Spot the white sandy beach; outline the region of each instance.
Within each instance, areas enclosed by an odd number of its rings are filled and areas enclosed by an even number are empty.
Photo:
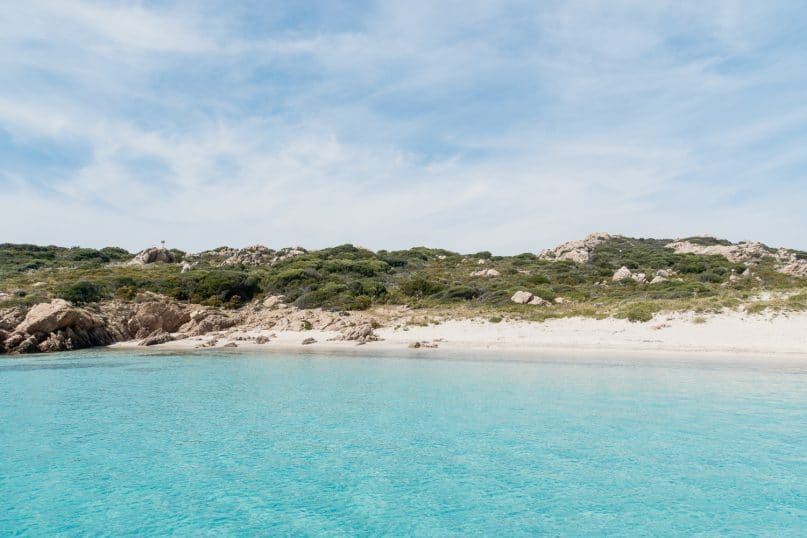
[[[215,349],[234,344],[238,349],[331,351],[351,349],[367,353],[408,349],[417,341],[425,353],[437,349],[457,351],[536,351],[549,350],[629,352],[669,352],[693,354],[752,355],[807,357],[807,313],[767,313],[752,315],[735,312],[704,316],[691,313],[658,315],[647,323],[638,323],[617,319],[566,318],[549,320],[544,322],[506,321],[495,323],[480,319],[448,320],[434,325],[380,328],[375,331],[380,340],[358,346],[356,342],[336,340],[339,332],[318,330],[299,331],[259,329],[225,331],[181,339],[154,346],[148,349],[185,350],[198,348]],[[113,344],[112,348],[140,348],[137,340]],[[255,342],[260,335],[269,339],[263,345]],[[303,345],[303,339],[314,338],[315,343]]]

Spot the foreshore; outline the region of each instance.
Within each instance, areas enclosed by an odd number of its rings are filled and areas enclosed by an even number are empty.
[[[765,313],[752,315],[736,312],[706,315],[689,313],[659,314],[650,322],[639,323],[618,319],[566,318],[535,322],[508,320],[495,323],[482,319],[447,320],[425,326],[382,327],[375,330],[377,340],[359,344],[354,341],[339,340],[341,334],[337,331],[311,330],[234,329],[178,339],[146,348],[142,347],[138,339],[112,344],[113,349],[142,349],[183,350],[202,349],[259,350],[329,352],[348,351],[369,354],[416,348],[426,353],[436,349],[460,352],[486,351],[517,352],[540,352],[551,351],[624,353],[633,352],[660,354],[664,353],[731,356],[747,355],[788,357],[807,360],[807,313]]]

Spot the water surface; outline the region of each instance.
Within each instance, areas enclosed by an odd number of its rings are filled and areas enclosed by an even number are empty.
[[[0,360],[0,535],[123,535],[448,535],[807,535],[807,363],[771,364],[763,359],[732,366],[724,362],[594,358],[454,357],[425,353],[408,357],[333,357],[309,355],[200,353],[185,355],[97,351]]]

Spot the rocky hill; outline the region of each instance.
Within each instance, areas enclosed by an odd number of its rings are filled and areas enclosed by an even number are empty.
[[[663,310],[740,308],[763,297],[780,297],[779,303],[768,301],[764,307],[801,309],[807,281],[807,253],[750,242],[735,243],[710,237],[671,239],[640,239],[600,233],[535,254],[495,256],[488,252],[465,254],[421,247],[398,251],[371,251],[348,244],[312,252],[299,247],[276,250],[259,245],[242,249],[222,248],[193,254],[154,247],[134,255],[118,248],[93,249],[0,244],[0,352],[13,353],[59,350],[100,345],[125,339],[161,340],[174,333],[193,334],[253,320],[296,326],[303,311],[329,317],[392,306],[416,309],[439,309],[457,316],[511,317],[537,320],[566,316],[613,316],[642,321]],[[264,306],[268,298],[275,302],[272,308]],[[284,305],[279,318],[276,305]]]

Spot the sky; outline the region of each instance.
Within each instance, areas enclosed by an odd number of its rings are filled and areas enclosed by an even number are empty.
[[[113,2],[27,0],[5,4],[0,21],[0,242],[123,247],[134,251],[166,241],[168,245],[192,252],[223,245],[320,248],[349,242],[372,249],[394,249],[422,245],[466,252],[488,250],[501,255],[535,251],[597,231],[640,237],[682,237],[701,234],[807,249],[807,36],[807,4],[790,1],[476,1],[271,1]]]

